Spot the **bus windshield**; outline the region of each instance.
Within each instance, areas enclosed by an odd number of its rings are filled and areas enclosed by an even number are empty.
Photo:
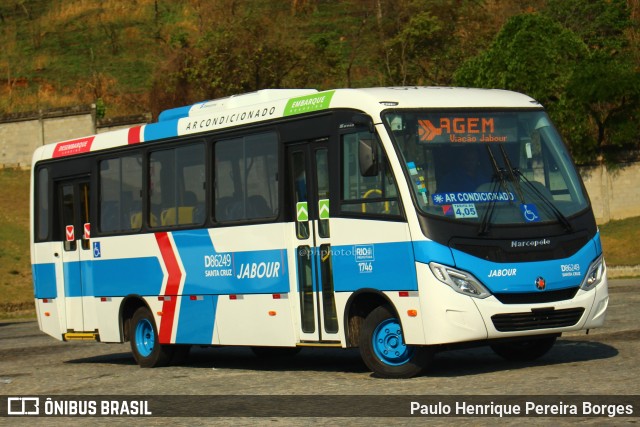
[[[410,180],[418,209],[425,214],[478,223],[480,234],[491,225],[542,223],[553,221],[561,223],[570,230],[568,218],[588,207],[588,202],[577,174],[564,144],[543,110],[495,111],[410,111],[388,111],[383,118],[401,155],[401,161]]]

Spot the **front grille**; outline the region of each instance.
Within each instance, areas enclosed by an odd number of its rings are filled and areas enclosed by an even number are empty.
[[[558,310],[550,309],[532,310],[532,312],[500,314],[495,315],[491,318],[496,329],[501,332],[505,332],[524,331],[542,329],[566,327],[575,325],[580,319],[584,311],[584,308],[573,308],[571,309],[564,309]]]
[[[524,293],[497,293],[493,294],[501,303],[506,304],[548,303],[572,299],[576,294],[579,288],[580,287],[575,287],[552,291]]]

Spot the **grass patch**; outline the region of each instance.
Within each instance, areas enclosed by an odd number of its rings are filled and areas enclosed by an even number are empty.
[[[612,266],[619,265],[640,265],[640,252],[638,249],[638,243],[640,240],[640,217],[633,217],[628,219],[611,221],[606,224],[600,226],[600,230],[603,250],[607,264]]]
[[[29,247],[29,185],[30,175],[29,171],[6,169],[0,169],[0,240],[2,244],[0,248],[0,318],[35,317],[33,297],[33,291]]]

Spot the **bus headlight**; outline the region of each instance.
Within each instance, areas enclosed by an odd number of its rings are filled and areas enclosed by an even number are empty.
[[[490,296],[490,292],[471,274],[467,272],[433,262],[429,263],[430,269],[437,279],[446,284],[459,293],[476,298],[485,298]]]
[[[592,289],[601,282],[604,276],[605,264],[603,255],[600,255],[596,260],[592,262],[586,275],[580,286],[581,289],[587,291]]]

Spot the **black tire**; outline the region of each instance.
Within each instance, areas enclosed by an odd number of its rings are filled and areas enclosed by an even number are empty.
[[[140,307],[135,312],[131,320],[130,327],[130,340],[131,348],[134,358],[140,367],[147,368],[166,366],[170,363],[174,352],[174,346],[159,344],[157,328],[152,314],[148,308],[144,307]]]
[[[287,359],[293,357],[299,353],[301,349],[300,347],[271,347],[255,346],[251,348],[252,352],[258,357],[262,359],[272,360],[279,359]]]
[[[490,344],[490,346],[494,352],[506,360],[519,362],[524,361],[533,361],[545,355],[554,345],[557,337],[544,337],[542,338],[532,338],[527,340],[510,342],[496,343]]]
[[[383,378],[411,378],[423,372],[429,365],[433,357],[433,352],[429,347],[405,345],[401,325],[395,314],[388,307],[382,306],[373,310],[364,321],[359,339],[359,346],[362,359],[369,369],[377,376]]]

